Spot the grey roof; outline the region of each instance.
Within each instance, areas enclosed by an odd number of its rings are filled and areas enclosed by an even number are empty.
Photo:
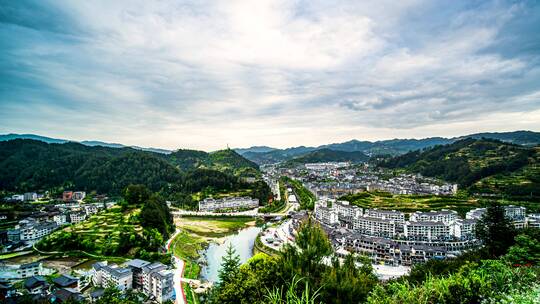
[[[32,268],[35,267],[39,267],[40,263],[41,262],[31,262],[33,263],[21,264],[19,268],[22,269]]]
[[[71,276],[69,275],[65,275],[65,274],[57,278],[53,279],[53,282],[58,285],[62,287],[69,286],[79,281],[79,279]]]
[[[29,278],[24,282],[24,284],[25,288],[30,289],[32,289],[39,286],[44,286],[48,285],[47,281],[46,280],[43,276],[33,276]]]
[[[442,222],[424,221],[410,221],[406,223],[406,225],[411,226],[445,226],[447,225]]]
[[[150,264],[143,267],[143,271],[146,272],[150,272],[159,271],[166,268],[166,267],[164,264],[157,262]]]
[[[92,263],[92,268],[96,270],[96,271],[99,270],[104,267],[107,266],[107,263],[104,261],[100,262],[97,262],[93,264]]]
[[[112,276],[120,278],[123,277],[131,276],[132,274],[132,272],[130,268],[112,267],[108,266],[104,266],[103,269],[111,274]]]
[[[130,266],[136,268],[142,268],[150,264],[150,262],[144,260],[138,259],[132,259],[125,263],[126,266]]]

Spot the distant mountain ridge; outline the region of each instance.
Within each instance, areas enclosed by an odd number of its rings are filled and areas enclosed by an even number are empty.
[[[32,134],[15,134],[11,133],[4,135],[0,135],[0,142],[5,141],[16,139],[29,139],[41,141],[47,143],[55,143],[59,144],[71,142],[78,143],[88,146],[98,146],[114,148],[132,148],[137,150],[167,154],[171,153],[173,151],[159,148],[150,148],[135,146],[127,146],[122,144],[116,143],[110,143],[99,141],[93,141],[87,140],[78,142],[73,140],[60,139],[43,136]]]
[[[469,135],[451,138],[437,137],[433,137],[421,139],[396,139],[376,141],[375,142],[367,141],[352,140],[341,143],[335,143],[313,147],[308,147],[302,146],[283,149],[277,149],[267,152],[255,152],[249,148],[236,150],[246,158],[251,160],[259,164],[266,164],[292,160],[313,151],[324,149],[349,152],[360,151],[370,156],[377,155],[400,155],[412,151],[424,149],[440,145],[450,144],[457,141],[467,138],[472,138],[479,139],[483,138],[494,139],[510,143],[528,146],[532,146],[540,144],[540,132],[526,131],[516,131],[512,132],[495,132],[477,133]]]

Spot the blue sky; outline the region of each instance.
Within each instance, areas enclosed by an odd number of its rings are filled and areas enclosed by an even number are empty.
[[[0,1],[0,133],[30,133],[77,140],[98,140],[143,146],[213,150],[225,147],[316,145],[353,139],[369,140],[437,136],[453,136],[484,131],[540,130],[540,4],[536,1],[268,1],[94,1]]]

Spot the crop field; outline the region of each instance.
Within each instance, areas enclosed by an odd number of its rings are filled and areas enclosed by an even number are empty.
[[[346,200],[357,206],[364,208],[375,208],[391,210],[397,210],[407,212],[448,209],[452,209],[457,211],[462,214],[471,209],[483,206],[482,202],[476,199],[468,198],[464,196],[446,196],[424,195],[395,195],[383,192],[364,192],[345,196],[340,199]]]

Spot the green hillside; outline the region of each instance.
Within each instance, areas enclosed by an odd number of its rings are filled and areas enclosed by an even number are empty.
[[[468,188],[473,192],[485,192],[512,195],[516,194],[533,196],[537,195],[539,174],[538,165],[538,149],[526,147],[494,140],[467,138],[451,144],[438,146],[422,151],[415,151],[396,157],[380,161],[379,166],[389,168],[404,168],[410,171],[420,173],[425,176],[436,177],[452,182],[458,183],[462,188]]]
[[[226,150],[209,153],[191,150],[179,150],[169,155],[158,153],[141,151],[130,148],[93,147],[75,143],[50,144],[28,139],[17,139],[0,143],[0,190],[15,191],[27,191],[75,189],[113,194],[119,194],[128,184],[143,184],[154,191],[171,188],[185,191],[182,187],[191,171],[196,171],[198,178],[190,182],[190,188],[211,187],[221,190],[221,185],[227,185],[223,190],[239,187],[247,188],[239,180],[238,176],[258,176],[258,166],[231,150]]]
[[[310,163],[327,162],[343,162],[348,161],[356,163],[366,161],[370,158],[362,152],[358,151],[346,152],[348,151],[339,151],[328,149],[322,149],[320,150],[313,151],[288,161],[287,164],[290,165]]]

